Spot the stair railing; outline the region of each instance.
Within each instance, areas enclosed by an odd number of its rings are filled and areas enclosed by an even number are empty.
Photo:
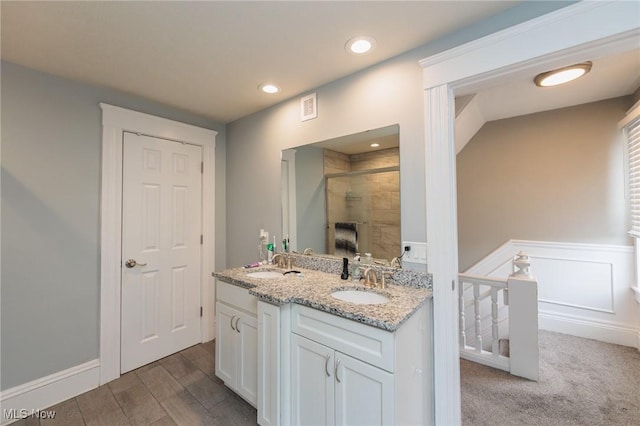
[[[513,260],[514,273],[506,279],[463,274],[459,274],[459,334],[460,356],[465,359],[507,371],[512,374],[538,381],[538,368],[539,362],[538,337],[537,281],[530,273],[530,259],[521,251]],[[508,328],[508,353],[502,350],[501,343],[507,340],[500,337],[500,293],[502,296],[503,306],[508,306],[508,318],[506,322]],[[491,345],[483,345],[484,336],[490,329]],[[487,303],[482,302],[490,298],[489,314],[482,315]],[[467,307],[472,307],[473,322],[466,314]],[[467,337],[467,330],[472,330],[473,334],[469,340]]]

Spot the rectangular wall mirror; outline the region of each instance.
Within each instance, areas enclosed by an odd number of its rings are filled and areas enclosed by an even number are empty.
[[[387,262],[401,254],[399,134],[399,124],[384,127],[282,151],[282,201],[283,235],[289,235],[292,250],[301,252],[308,247],[315,253],[352,258],[357,254],[371,253],[373,258]]]

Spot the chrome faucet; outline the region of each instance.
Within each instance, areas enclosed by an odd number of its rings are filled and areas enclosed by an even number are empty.
[[[377,275],[376,270],[370,267],[365,269],[363,273],[363,277],[365,280],[364,285],[370,286],[377,287]],[[371,281],[371,277],[372,275],[372,279]]]

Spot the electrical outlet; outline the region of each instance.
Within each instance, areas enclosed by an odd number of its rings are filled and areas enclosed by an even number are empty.
[[[403,258],[404,261],[415,263],[427,263],[427,244],[422,242],[403,242],[403,246],[405,250]]]
[[[267,245],[269,240],[269,233],[263,229],[260,229],[260,239],[262,243],[262,245]]]

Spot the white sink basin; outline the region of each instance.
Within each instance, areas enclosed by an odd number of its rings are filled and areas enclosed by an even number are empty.
[[[388,302],[391,300],[389,298],[383,295],[371,292],[352,290],[344,290],[331,293],[331,296],[337,299],[348,302],[356,304],[383,304]]]
[[[251,272],[247,273],[247,276],[253,278],[271,279],[276,278],[282,278],[283,276],[284,275],[280,272],[276,271],[254,271],[256,272]]]

